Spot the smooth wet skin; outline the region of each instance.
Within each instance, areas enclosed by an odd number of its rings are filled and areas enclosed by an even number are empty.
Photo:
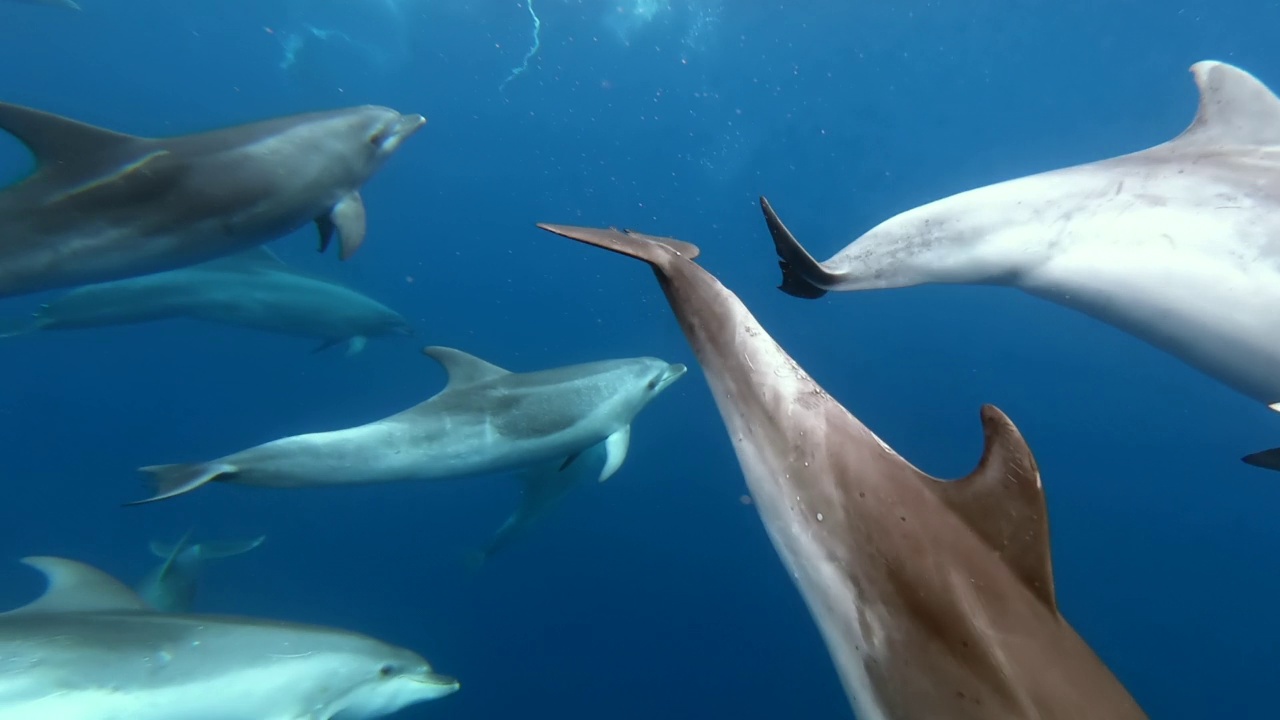
[[[196,264],[271,241],[314,221],[322,250],[336,237],[342,259],[351,256],[365,239],[366,217],[359,189],[406,140],[426,123],[421,115],[403,115],[385,107],[363,106],[284,117],[201,133],[167,138],[145,138],[122,134],[30,108],[0,102],[0,127],[22,141],[36,158],[36,169],[25,179],[0,191],[0,297],[125,278]]]
[[[1249,73],[1224,63],[1203,60],[1191,68],[1201,99],[1192,124],[1175,139],[1136,153],[1006,181],[946,197],[884,220],[821,264],[811,257],[762,198],[762,204],[783,272],[782,290],[798,297],[816,298],[828,291],[854,291],[942,283],[1006,285],[1087,314],[1160,348],[1227,386],[1270,407],[1280,401],[1280,191],[1280,99]],[[1250,456],[1251,463],[1280,470],[1280,449]]]
[[[550,232],[645,261],[652,268],[706,376],[764,526],[815,619],[859,720],[1140,720],[1146,716],[1114,676],[1060,614],[1054,590],[1046,506],[1038,469],[1027,445],[1013,423],[992,405],[981,410],[986,445],[977,470],[956,482],[942,482],[923,473],[904,460],[817,384],[763,329],[739,299],[693,261],[699,249],[688,243],[631,232],[542,224]]]
[[[448,696],[460,687],[455,679],[437,674],[421,655],[360,634],[335,629],[250,618],[170,614],[151,611],[141,598],[113,578],[87,565],[62,558],[38,557],[22,561],[46,574],[50,590],[28,606],[0,615],[0,717],[9,720],[101,720],[105,718],[157,720],[330,720],[340,713],[343,720],[373,720],[413,704]]]
[[[145,467],[155,480],[157,493],[144,503],[185,493],[213,480],[265,487],[290,488],[450,478],[515,470],[559,458],[566,467],[591,446],[604,442],[608,459],[598,479],[605,480],[619,469],[628,451],[632,420],[649,402],[684,374],[686,367],[654,358],[608,360],[526,373],[513,373],[453,348],[431,347],[423,351],[444,366],[450,378],[446,388],[425,402],[386,418],[353,428],[283,438],[207,462]]]

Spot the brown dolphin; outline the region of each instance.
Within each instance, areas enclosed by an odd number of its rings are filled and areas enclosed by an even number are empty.
[[[766,529],[817,622],[857,717],[865,720],[1127,720],[1147,717],[1126,690],[1060,614],[1055,598],[1045,500],[1035,460],[1015,425],[993,405],[981,409],[986,446],[977,468],[967,477],[950,483],[930,477],[904,460],[830,396],[768,335],[740,300],[694,262],[698,247],[676,240],[620,231],[540,224],[545,230],[650,263],[706,375]]]

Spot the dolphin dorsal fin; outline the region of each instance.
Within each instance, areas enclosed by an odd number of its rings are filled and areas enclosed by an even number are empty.
[[[131,589],[113,577],[89,565],[69,559],[46,556],[24,557],[21,562],[43,573],[48,583],[46,591],[36,600],[24,606],[3,614],[75,612],[121,610],[146,610],[150,607]]]
[[[984,435],[984,451],[977,467],[966,477],[953,482],[936,482],[931,485],[943,500],[1006,564],[1043,603],[1056,613],[1057,609],[1050,551],[1047,508],[1038,468],[1030,449],[1012,421],[993,405],[984,405],[981,413]]]
[[[1201,98],[1196,116],[1191,125],[1172,142],[1183,145],[1208,146],[1263,146],[1280,145],[1280,99],[1265,85],[1249,73],[1234,66],[1216,61],[1200,61],[1190,67]]]
[[[97,157],[114,149],[125,148],[144,141],[144,138],[108,130],[50,113],[14,104],[0,103],[0,128],[12,135],[24,144],[36,159],[38,167],[43,169],[53,164],[81,164],[88,158]]]
[[[448,376],[446,390],[473,384],[510,374],[511,372],[460,350],[439,346],[431,346],[423,349],[423,353],[439,362],[445,370]]]

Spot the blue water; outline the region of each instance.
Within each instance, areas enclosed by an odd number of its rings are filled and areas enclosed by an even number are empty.
[[[1279,664],[1277,478],[1238,462],[1239,455],[1280,443],[1274,415],[1136,340],[1084,317],[1003,288],[928,287],[797,300],[778,293],[775,257],[755,200],[765,193],[799,237],[823,257],[892,213],[980,184],[1149,147],[1188,125],[1197,101],[1188,66],[1202,58],[1228,61],[1280,86],[1280,3],[1257,0],[1144,0],[872,2],[534,0],[541,42],[524,71],[507,80],[534,43],[532,16],[522,1],[82,0],[83,13],[0,3],[0,97],[135,134],[177,134],[314,109],[377,102],[430,120],[363,190],[370,218],[368,244],[347,263],[317,252],[311,227],[271,244],[286,261],[349,283],[404,313],[418,327],[417,337],[374,340],[360,357],[309,353],[312,342],[186,322],[39,335],[6,343],[0,357],[0,608],[30,600],[43,582],[15,559],[33,553],[73,556],[133,582],[150,569],[149,539],[175,539],[193,525],[201,538],[268,537],[261,549],[208,567],[199,609],[302,620],[360,630],[417,650],[463,683],[457,695],[403,711],[401,718],[849,717],[848,705],[814,625],[764,535],[701,374],[648,269],[536,230],[535,221],[628,227],[698,242],[702,259],[821,383],[904,456],[935,476],[967,474],[980,453],[979,404],[994,402],[1015,420],[1035,450],[1049,495],[1057,590],[1064,613],[1154,718],[1275,718],[1273,685]],[[656,355],[694,368],[638,417],[628,464],[610,482],[577,489],[555,512],[476,574],[461,563],[504,519],[518,495],[510,477],[290,492],[218,485],[166,503],[120,508],[145,494],[137,466],[209,458],[280,436],[360,424],[420,402],[442,386],[443,372],[416,352],[423,343],[455,346],[517,371],[629,355]],[[13,181],[30,167],[21,145],[0,137],[0,179]],[[29,312],[40,296],[0,301],[5,315]]]

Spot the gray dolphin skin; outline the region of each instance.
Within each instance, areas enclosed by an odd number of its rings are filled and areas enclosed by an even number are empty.
[[[192,265],[271,241],[314,221],[318,227],[322,252],[337,233],[341,259],[349,258],[363,242],[366,233],[365,210],[358,190],[406,140],[427,122],[421,115],[403,115],[386,107],[366,106],[288,116],[196,134],[165,138],[145,138],[122,134],[30,108],[0,102],[0,127],[25,144],[37,161],[33,174],[0,192],[0,297],[120,279]]]
[[[83,563],[57,557],[28,557],[21,561],[45,574],[49,586],[45,594],[26,606],[0,615],[0,716],[7,720],[102,720],[107,717],[134,720],[326,720],[364,720],[382,717],[407,706],[447,696],[460,688],[457,680],[435,673],[428,662],[418,654],[354,632],[263,619],[162,613],[149,609],[144,601],[119,581]]]
[[[0,328],[0,338],[42,331],[93,328],[186,318],[321,340],[318,351],[346,341],[349,355],[361,352],[369,338],[388,335],[412,335],[412,329],[407,320],[386,306],[352,289],[290,268],[264,247],[258,247],[189,267],[75,288],[46,302],[31,317]]]
[[[818,626],[859,720],[1083,720],[1134,720],[1146,716],[1116,678],[1059,613],[1053,580],[1046,505],[1038,469],[1029,448],[1011,421],[991,405],[981,409],[986,448],[974,473],[949,483],[928,476],[903,459],[829,395],[771,338],[741,301],[694,261],[700,250],[689,243],[630,232],[541,224],[545,230],[649,263],[705,373],[765,528]]]
[[[1007,285],[1089,315],[1141,339],[1249,397],[1280,411],[1280,337],[1273,320],[1280,308],[1280,98],[1250,74],[1225,62],[1201,61],[1190,68],[1199,92],[1199,108],[1191,125],[1175,139],[1140,152],[989,185],[938,200],[887,219],[820,264],[796,240],[763,198],[762,204],[784,275],[780,289],[797,297],[816,298],[828,291],[850,291],[941,283]],[[1249,463],[1280,470],[1279,448],[1244,458]]]
[[[207,560],[227,558],[245,553],[259,546],[265,539],[265,535],[246,541],[205,542],[196,544],[188,544],[189,532],[176,543],[171,545],[155,541],[150,544],[151,552],[164,561],[148,573],[136,588],[137,593],[154,609],[166,612],[190,612],[193,607],[203,565]]]
[[[632,419],[654,398],[684,374],[686,367],[650,357],[608,360],[525,373],[513,373],[461,351],[444,347],[427,347],[422,352],[440,363],[449,375],[446,387],[428,400],[387,418],[353,428],[287,437],[203,463],[149,466],[140,469],[153,477],[155,496],[128,504],[137,504],[175,497],[215,480],[252,486],[290,488],[452,478],[520,469],[557,458],[566,469],[584,450],[604,442],[608,458],[598,478],[604,482],[620,468],[628,451]]]

